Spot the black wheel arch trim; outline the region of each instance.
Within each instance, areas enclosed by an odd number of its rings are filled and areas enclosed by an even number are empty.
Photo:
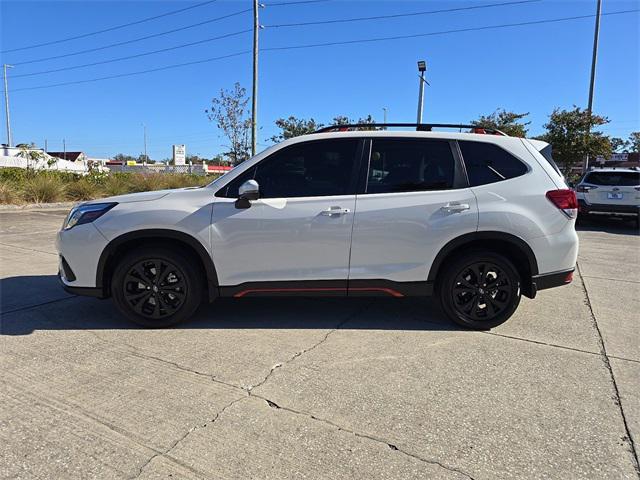
[[[167,239],[180,241],[190,246],[197,254],[202,263],[207,279],[207,289],[209,300],[215,299],[218,295],[218,277],[213,260],[206,248],[201,242],[191,235],[177,230],[165,229],[144,229],[128,232],[117,237],[110,241],[101,253],[98,263],[96,274],[96,288],[100,290],[105,298],[110,295],[106,289],[109,285],[104,280],[105,269],[109,260],[114,253],[122,244],[134,240],[140,240],[145,239],[161,241]]]
[[[480,231],[465,234],[455,238],[447,243],[438,253],[432,263],[428,276],[427,281],[434,284],[446,257],[457,249],[472,242],[477,241],[497,240],[510,243],[516,247],[527,257],[529,270],[532,277],[539,273],[537,261],[534,253],[529,245],[522,239],[514,235],[503,232],[493,231]],[[524,289],[523,293],[528,296],[536,293],[527,291],[530,285],[524,285]],[[524,282],[531,283],[531,278],[523,279]]]

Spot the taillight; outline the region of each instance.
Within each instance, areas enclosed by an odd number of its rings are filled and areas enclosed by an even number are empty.
[[[591,190],[597,189],[599,187],[595,186],[588,186],[580,185],[577,187],[577,191],[581,193],[587,193]]]
[[[578,204],[575,192],[570,189],[561,189],[557,190],[547,191],[546,196],[557,208],[561,210],[570,218],[575,218],[577,214]]]

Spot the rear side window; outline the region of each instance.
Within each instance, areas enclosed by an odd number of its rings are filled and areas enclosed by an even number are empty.
[[[466,141],[459,141],[459,143],[471,186],[476,186],[493,183],[521,176],[527,172],[527,168],[525,164],[509,153],[496,145],[489,143]]]
[[[590,184],[605,186],[636,186],[640,185],[640,172],[592,172],[587,174],[587,175],[583,181]]]
[[[378,193],[410,192],[415,191],[444,190],[453,188],[455,171],[455,161],[448,141],[403,139],[373,139],[366,192],[371,194]]]

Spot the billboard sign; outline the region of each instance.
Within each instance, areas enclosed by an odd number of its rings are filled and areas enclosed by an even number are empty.
[[[185,165],[186,155],[186,147],[183,143],[182,145],[173,145],[173,155],[174,165]]]

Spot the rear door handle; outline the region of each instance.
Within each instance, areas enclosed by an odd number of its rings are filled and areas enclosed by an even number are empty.
[[[470,208],[469,204],[459,203],[448,203],[442,207],[441,206],[441,210],[451,213],[461,212],[467,210],[471,209]]]
[[[335,206],[321,211],[320,214],[326,216],[343,215],[347,214],[351,212],[351,210],[347,208],[342,208],[338,206]]]

